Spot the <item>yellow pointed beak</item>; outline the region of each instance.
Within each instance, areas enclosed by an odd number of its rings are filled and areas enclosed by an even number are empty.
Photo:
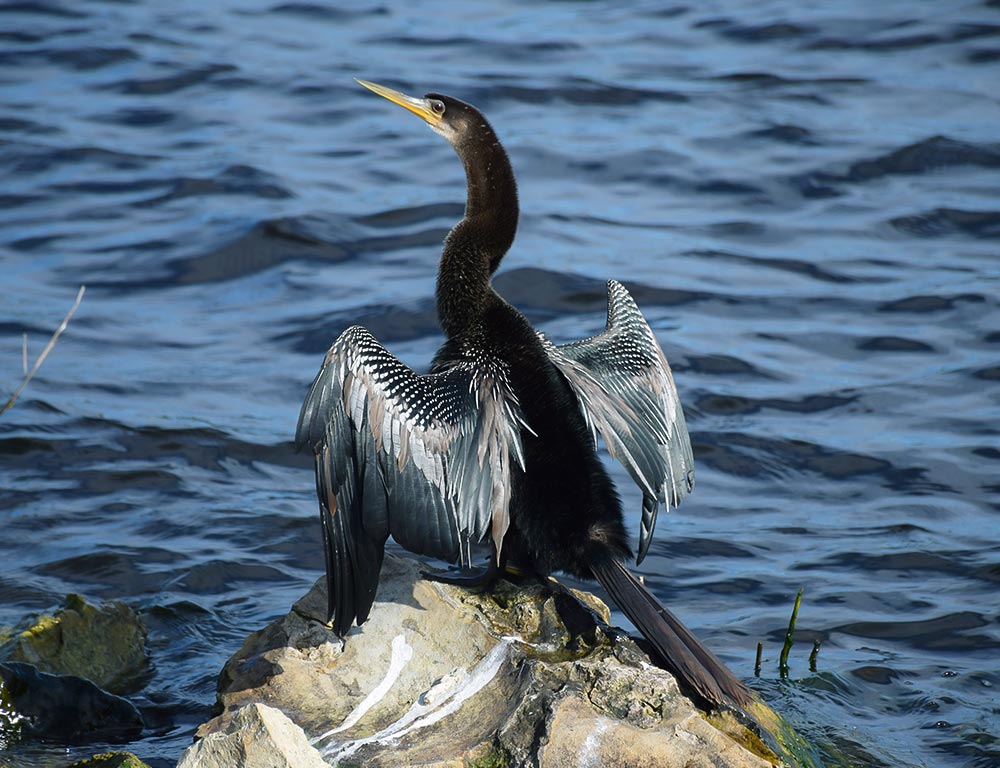
[[[356,82],[368,89],[416,114],[432,126],[440,125],[441,117],[433,112],[429,100],[415,98],[384,86],[356,78]]]

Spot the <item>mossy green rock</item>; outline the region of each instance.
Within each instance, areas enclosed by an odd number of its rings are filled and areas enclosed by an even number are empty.
[[[149,768],[149,766],[132,753],[124,752],[110,752],[96,755],[91,758],[73,763],[67,768]]]
[[[89,679],[103,689],[119,694],[131,691],[147,666],[146,631],[135,611],[124,603],[109,602],[97,607],[91,605],[78,595],[67,596],[66,604],[52,616],[41,617],[34,626],[13,638],[7,658],[11,661],[25,662],[52,674],[73,675]]]
[[[147,764],[132,753],[124,752],[109,752],[96,755],[90,758],[72,763],[66,768],[151,768]],[[0,763],[0,768],[13,768],[6,763]]]

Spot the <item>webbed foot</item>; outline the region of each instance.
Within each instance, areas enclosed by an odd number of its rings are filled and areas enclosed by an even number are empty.
[[[468,589],[487,589],[500,577],[500,570],[496,564],[495,558],[491,557],[487,566],[483,568],[459,569],[453,569],[435,571],[429,570],[421,570],[421,576],[429,580],[458,586]]]

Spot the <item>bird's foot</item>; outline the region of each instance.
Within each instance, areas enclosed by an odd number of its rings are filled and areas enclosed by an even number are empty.
[[[494,558],[490,558],[487,565],[482,568],[452,568],[445,570],[421,570],[421,576],[429,580],[441,582],[470,589],[488,589],[498,580],[502,578],[515,583],[521,583],[537,578],[537,574],[529,568],[522,568],[505,561],[503,567],[498,566]]]
[[[501,573],[492,557],[488,566],[481,568],[452,569],[444,570],[421,570],[421,576],[426,579],[469,589],[487,589],[498,579]]]
[[[445,571],[421,571],[420,575],[426,579],[469,589],[489,589],[500,576],[501,572],[495,557],[491,557],[484,568],[450,568]]]

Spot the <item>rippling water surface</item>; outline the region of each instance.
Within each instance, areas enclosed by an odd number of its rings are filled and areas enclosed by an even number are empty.
[[[300,402],[328,344],[346,325],[360,321],[414,367],[426,365],[441,340],[432,309],[439,242],[462,212],[465,179],[450,148],[413,118],[353,84],[356,75],[412,91],[442,90],[482,107],[505,142],[519,176],[523,213],[521,231],[497,281],[499,290],[558,342],[593,334],[604,325],[604,280],[614,276],[632,287],[674,366],[699,464],[696,492],[665,519],[642,570],[649,584],[744,677],[752,680],[755,643],[765,642],[765,667],[754,685],[813,740],[834,745],[858,765],[983,767],[1000,765],[1000,439],[1000,3],[908,2],[496,3],[342,4],[267,0],[155,3],[31,0],[0,5],[0,390],[14,390],[20,379],[22,333],[37,354],[84,283],[89,290],[69,329],[17,405],[0,418],[0,627],[54,608],[69,591],[134,604],[150,626],[152,672],[135,700],[150,727],[130,748],[156,767],[172,765],[213,703],[216,674],[247,633],[287,610],[322,569],[310,464],[290,444]],[[777,656],[794,593],[806,589],[789,680],[778,680]],[[63,747],[23,746],[0,760],[28,765],[67,758]],[[616,465],[615,476],[637,521],[638,494]],[[823,640],[815,673],[806,661],[813,638]]]

